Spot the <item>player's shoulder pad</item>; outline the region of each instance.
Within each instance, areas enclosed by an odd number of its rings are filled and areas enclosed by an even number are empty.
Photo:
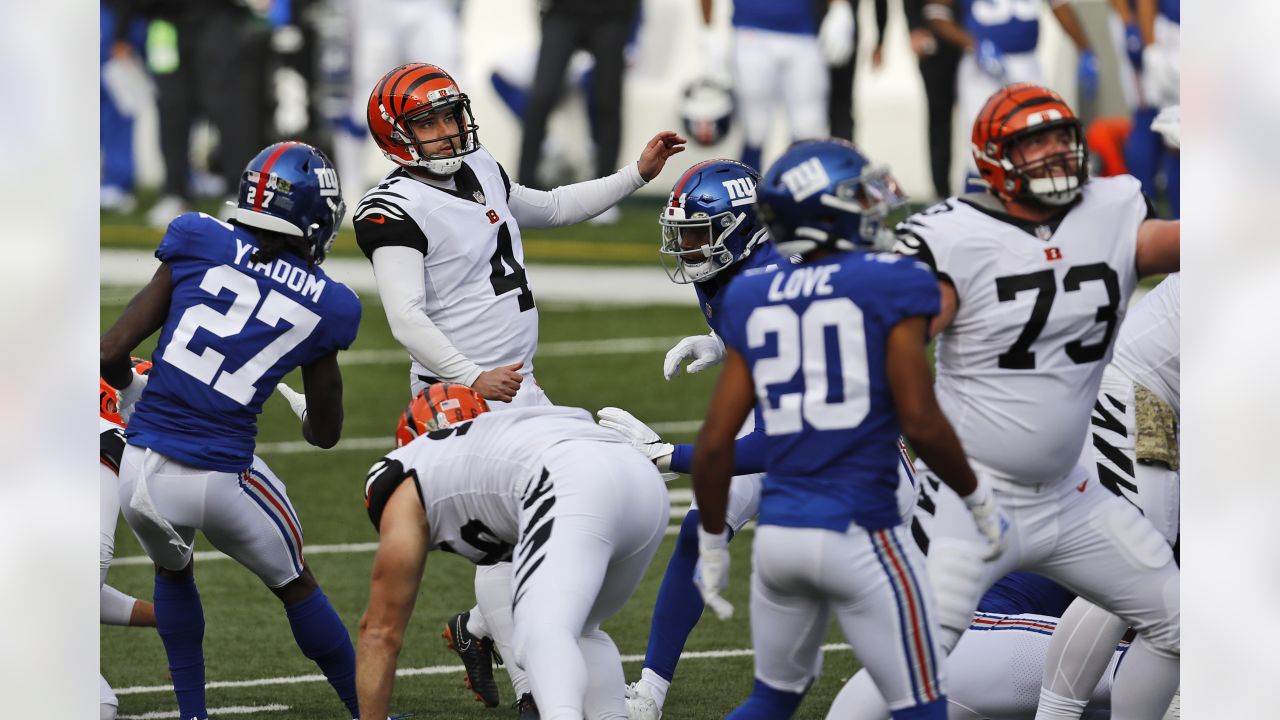
[[[114,473],[118,474],[122,456],[126,443],[123,427],[113,426],[100,432],[100,462]]]
[[[413,180],[405,173],[399,170],[393,172],[365,194],[356,206],[352,219],[358,245],[364,254],[371,259],[374,251],[379,247],[390,246],[404,246],[416,249],[425,255],[428,247],[428,240],[421,227],[410,212],[415,203],[416,189]]]
[[[395,490],[407,479],[412,478],[420,500],[422,501],[422,490],[415,471],[411,469],[406,470],[400,461],[389,457],[383,457],[372,466],[367,475],[365,490],[365,505],[371,521],[376,531],[380,531],[380,522],[386,506]]]
[[[1084,200],[1092,205],[1100,207],[1141,208],[1147,218],[1156,217],[1154,207],[1148,197],[1143,193],[1140,181],[1131,175],[1124,174],[1106,177],[1090,178],[1084,187]]]
[[[162,261],[167,262],[183,257],[213,258],[214,248],[229,242],[229,233],[234,232],[234,228],[224,221],[217,219],[202,212],[189,212],[178,216],[171,221],[154,255]]]

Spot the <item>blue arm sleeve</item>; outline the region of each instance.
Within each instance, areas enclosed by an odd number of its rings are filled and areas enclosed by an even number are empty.
[[[763,430],[757,429],[735,441],[733,476],[765,472],[766,437]],[[676,444],[672,453],[671,471],[687,474],[691,472],[693,452],[693,444]]]

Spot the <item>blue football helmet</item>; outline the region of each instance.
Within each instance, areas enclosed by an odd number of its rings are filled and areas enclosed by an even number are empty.
[[[884,221],[890,212],[907,200],[885,166],[876,166],[852,144],[840,139],[829,138],[796,142],[768,169],[757,190],[758,213],[782,255],[805,254],[817,249],[841,250],[888,250],[894,237]]]
[[[759,180],[758,172],[738,161],[718,159],[701,162],[686,170],[674,186],[668,200],[659,217],[662,233],[660,253],[664,268],[673,282],[680,284],[706,281],[748,255],[754,247],[765,240],[765,231],[756,217],[755,190]]]
[[[335,166],[322,151],[305,143],[290,141],[273,144],[260,151],[248,164],[241,178],[234,218],[240,224],[304,239],[307,261],[320,264],[329,252],[345,213],[345,207]]]

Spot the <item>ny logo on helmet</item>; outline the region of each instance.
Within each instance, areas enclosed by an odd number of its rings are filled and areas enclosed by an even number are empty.
[[[819,158],[813,157],[782,173],[780,179],[792,195],[795,201],[802,201],[828,187],[830,183],[830,178],[824,166]]]
[[[336,169],[332,168],[317,167],[312,169],[318,178],[320,189],[320,193],[322,197],[335,196],[339,195],[339,181]]]
[[[753,202],[755,198],[755,184],[750,177],[742,177],[723,181],[722,184],[726,190],[729,196],[731,206],[735,207]]]

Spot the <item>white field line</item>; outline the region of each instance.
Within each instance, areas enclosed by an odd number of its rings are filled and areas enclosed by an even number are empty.
[[[323,682],[327,679],[321,674],[233,681],[215,681],[206,683],[206,690],[226,688],[241,688]],[[681,661],[738,657],[751,657],[755,652],[749,648],[738,649],[689,652],[681,653]],[[397,669],[396,677],[425,676],[456,673],[463,670],[462,665],[441,665],[425,667]],[[172,691],[172,685],[155,685],[115,689],[116,695],[152,694]],[[845,651],[850,649],[848,645],[843,643],[834,643],[820,646],[823,653]],[[621,658],[624,663],[640,662],[644,660],[644,654],[625,655]],[[149,715],[146,717],[170,717],[170,715]]]
[[[354,543],[311,545],[304,545],[304,555],[369,553],[377,551],[378,545],[375,541],[364,543]],[[671,520],[681,521],[689,510],[689,504],[692,500],[692,491],[684,488],[670,490],[671,507],[670,514]],[[151,561],[146,555],[140,556],[127,556],[115,558],[111,563],[112,567],[147,565],[152,565]],[[227,555],[215,550],[198,551],[193,554],[195,560],[201,562],[231,559]],[[679,533],[679,524],[667,528],[665,535],[670,536]]]
[[[327,451],[320,450],[303,440],[260,443],[256,448],[256,452],[261,455],[284,454],[294,454],[306,452],[363,451],[373,450],[387,452],[393,449],[394,439],[389,435],[384,437],[364,438],[351,438],[342,440],[333,448]],[[701,420],[659,422],[648,425],[658,434],[688,433],[698,431],[702,424]]]
[[[279,704],[268,704],[270,705],[246,706],[233,706],[217,708],[209,708],[210,715],[217,716],[239,714],[255,714],[259,712],[289,711],[290,706]],[[132,715],[119,715],[120,720],[158,720],[166,718],[179,718],[179,710],[156,711]]]

